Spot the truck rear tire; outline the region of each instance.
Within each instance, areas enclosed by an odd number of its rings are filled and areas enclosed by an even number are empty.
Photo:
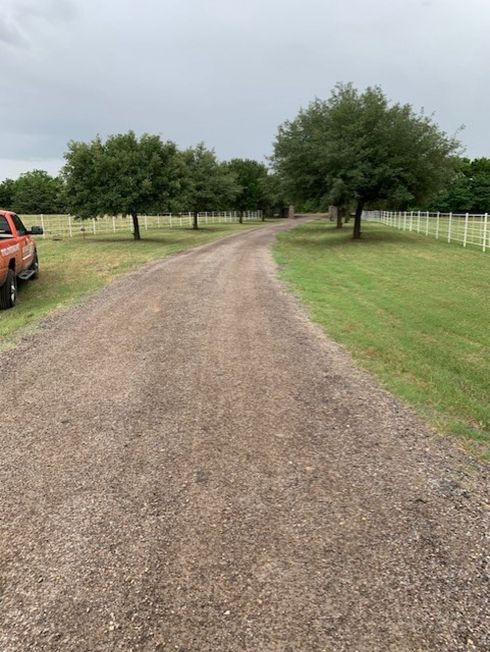
[[[0,309],[8,309],[14,307],[17,297],[17,282],[15,272],[9,268],[5,282],[0,288]]]

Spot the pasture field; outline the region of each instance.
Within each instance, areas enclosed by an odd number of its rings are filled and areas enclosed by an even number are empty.
[[[355,360],[376,375],[386,388],[412,404],[426,421],[440,431],[460,436],[464,446],[482,457],[490,458],[490,257],[479,251],[424,238],[419,235],[397,231],[378,223],[363,223],[363,238],[359,241],[352,240],[350,226],[339,230],[324,221],[316,221],[280,235],[275,248],[275,257],[281,268],[281,275],[308,307],[312,319],[321,325],[327,334],[350,350]]]
[[[255,226],[260,226],[262,222],[242,224],[218,224],[202,227],[196,231],[189,229],[167,229],[153,230],[137,242],[127,233],[68,238],[59,240],[36,238],[41,268],[40,279],[19,284],[18,302],[14,309],[0,312],[0,350],[13,344],[19,332],[36,327],[41,319],[55,310],[69,306],[109,282],[117,276],[147,262],[191,248]]]

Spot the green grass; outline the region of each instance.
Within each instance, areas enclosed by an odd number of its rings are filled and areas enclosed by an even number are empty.
[[[41,272],[39,280],[19,284],[18,302],[14,309],[0,312],[0,350],[15,344],[16,337],[27,329],[35,329],[42,318],[56,310],[72,305],[88,294],[105,285],[118,275],[150,261],[191,248],[258,225],[248,223],[243,225],[235,224],[224,224],[201,227],[197,232],[190,229],[161,229],[143,233],[143,239],[136,243],[128,233],[81,237],[71,239],[55,240],[37,238]]]
[[[308,307],[313,320],[319,323],[330,336],[347,347],[359,363],[374,373],[387,388],[413,405],[426,420],[440,431],[460,436],[466,447],[484,457],[490,458],[490,256],[481,252],[439,242],[419,235],[405,233],[380,225],[366,224],[361,242],[352,240],[350,227],[338,230],[326,223],[317,221],[279,235],[275,253],[282,275]]]

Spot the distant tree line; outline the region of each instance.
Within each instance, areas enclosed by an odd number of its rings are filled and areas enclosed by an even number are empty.
[[[17,180],[7,179],[0,183],[0,208],[14,210],[18,213],[36,214],[61,213],[65,212],[66,205],[65,186],[63,179],[59,176],[52,176],[42,170],[35,170],[24,173]]]
[[[238,158],[227,162],[219,161],[214,151],[201,144],[181,151],[173,142],[163,140],[157,135],[145,134],[140,137],[131,132],[109,136],[105,141],[98,137],[89,142],[70,142],[65,156],[65,165],[59,176],[52,176],[42,170],[27,172],[15,180],[7,179],[0,185],[0,207],[12,209],[19,213],[34,214],[70,213],[82,219],[110,214],[124,214],[132,217],[135,239],[140,237],[138,216],[142,214],[191,211],[197,216],[197,212],[230,209],[239,211],[258,210],[270,213],[283,207],[277,181],[266,165],[258,161]]]
[[[490,213],[490,158],[478,158],[471,160],[467,158],[460,158],[456,161],[454,174],[445,188],[435,195],[430,203],[429,208],[435,211],[461,213]]]
[[[458,212],[490,212],[490,160],[485,158],[471,160],[460,157],[461,145],[457,139],[446,135],[428,115],[415,112],[410,105],[390,102],[378,86],[359,92],[350,84],[338,84],[327,100],[316,99],[293,119],[281,125],[275,140],[270,169],[261,162],[245,159],[220,162],[214,151],[201,144],[184,150],[157,135],[145,134],[139,137],[133,132],[109,136],[105,141],[98,137],[89,142],[70,142],[65,156],[65,166],[57,178],[41,170],[27,172],[15,180],[8,179],[0,184],[0,206],[22,213],[69,213],[82,219],[110,214],[132,215],[135,239],[139,238],[139,214],[192,211],[195,217],[193,227],[198,228],[197,212],[223,209],[277,211],[292,203],[301,211],[325,211],[331,204],[339,207],[338,227],[354,213],[354,238],[360,237],[362,211],[367,208],[388,208],[406,210],[419,208]]]

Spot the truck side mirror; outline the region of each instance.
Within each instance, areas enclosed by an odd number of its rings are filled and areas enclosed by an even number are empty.
[[[43,235],[44,231],[42,227],[38,226],[34,226],[30,229],[29,234],[32,235]]]

